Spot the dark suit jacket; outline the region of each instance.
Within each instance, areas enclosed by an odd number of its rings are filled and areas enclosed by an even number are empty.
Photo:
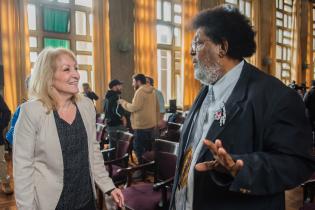
[[[202,210],[206,209],[217,210],[285,210],[284,190],[294,187],[306,180],[314,169],[314,160],[311,156],[312,140],[311,129],[305,115],[305,108],[303,102],[296,92],[287,87],[274,77],[267,75],[251,65],[245,62],[240,78],[226,104],[227,119],[224,125],[220,126],[218,121],[214,121],[206,137],[211,140],[221,139],[225,148],[236,159],[244,160],[244,166],[235,178],[229,175],[213,171],[205,172],[195,172],[194,185],[194,210]],[[178,184],[182,162],[183,151],[195,112],[199,109],[206,94],[208,87],[203,87],[184,123],[182,132],[171,204],[174,207],[174,197],[175,189]],[[204,147],[201,151],[197,163],[213,159],[211,152]]]
[[[307,109],[308,116],[313,127],[315,124],[315,93],[315,88],[313,85],[308,92],[306,94],[304,98],[305,105]],[[314,126],[313,129],[315,128]]]

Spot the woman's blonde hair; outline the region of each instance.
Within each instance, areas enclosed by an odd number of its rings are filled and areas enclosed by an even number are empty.
[[[67,55],[71,58],[76,62],[76,58],[73,52],[69,50],[62,48],[44,48],[39,55],[35,63],[33,71],[30,78],[29,85],[28,94],[30,99],[40,100],[47,109],[48,112],[55,110],[57,105],[56,99],[54,95],[52,90],[53,76],[57,69],[57,62],[58,58],[62,55]],[[77,99],[77,95],[75,95],[70,99],[75,102]]]

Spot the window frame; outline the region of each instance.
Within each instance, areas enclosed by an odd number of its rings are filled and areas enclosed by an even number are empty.
[[[292,57],[293,50],[293,46],[289,44],[284,43],[284,38],[286,38],[291,44],[292,42],[292,36],[293,30],[292,26],[293,16],[293,0],[292,0],[291,5],[286,2],[283,0],[276,0],[276,17],[275,19],[276,23],[276,74],[279,78],[280,80],[286,84],[290,83],[292,79],[292,66],[290,60],[291,55]],[[288,21],[286,26],[288,27],[284,26],[285,20],[285,14],[288,18],[288,20],[291,19],[291,24],[290,26]],[[281,58],[278,58],[277,51],[278,46],[281,50]],[[284,37],[284,32],[287,32],[291,34],[291,37],[285,36]],[[285,6],[289,7],[291,8],[291,12],[285,10]],[[277,20],[282,21],[282,26],[277,25]],[[279,37],[279,31],[282,30],[281,36],[282,40],[280,42]],[[277,16],[280,12],[282,14],[282,18]],[[288,65],[289,67],[288,69],[283,67],[283,65]],[[285,71],[289,75],[287,76],[283,76],[283,75]],[[287,58],[288,57],[286,60],[284,57],[284,51]],[[281,1],[282,5],[282,8],[280,8],[280,1]],[[290,56],[287,55],[290,50]],[[280,65],[280,70],[279,68]]]
[[[76,49],[76,41],[92,42],[92,38],[90,30],[91,29],[90,22],[90,16],[92,13],[92,8],[87,7],[75,4],[75,0],[69,0],[69,3],[63,3],[56,0],[51,1],[45,0],[27,0],[27,3],[35,5],[36,11],[36,30],[29,30],[29,37],[36,37],[37,43],[37,47],[30,47],[30,52],[37,52],[37,56],[44,48],[44,38],[61,39],[70,41],[70,50],[76,55],[82,55],[93,56],[92,51],[82,51]],[[45,31],[43,23],[44,19],[43,18],[43,7],[61,10],[65,10],[70,12],[69,21],[70,19],[70,29],[68,33],[53,32]],[[75,12],[78,11],[86,13],[86,35],[76,35],[76,23]],[[85,64],[79,64],[78,66],[79,70],[87,71],[88,79],[88,83],[93,84],[94,82],[92,77],[93,73],[93,65]],[[32,69],[34,65],[34,62],[31,62]],[[92,46],[93,49],[93,43]]]
[[[157,43],[157,50],[167,50],[171,51],[171,84],[167,84],[167,86],[171,88],[170,98],[168,98],[167,90],[164,94],[166,95],[164,95],[166,106],[169,102],[168,99],[176,99],[178,107],[182,107],[183,105],[181,100],[178,100],[182,97],[181,96],[177,96],[177,86],[180,85],[182,89],[182,84],[178,84],[177,85],[176,76],[179,75],[181,79],[181,83],[183,82],[183,75],[181,69],[178,71],[175,67],[175,63],[179,61],[182,67],[183,58],[182,60],[183,34],[182,28],[183,14],[183,5],[180,0],[160,0],[161,4],[161,19],[156,19],[156,27],[159,25],[166,26],[170,27],[172,32],[172,38],[171,43],[170,45],[166,44]],[[164,9],[163,5],[165,1],[171,3],[171,21],[164,21]],[[174,32],[175,28],[179,28],[180,32],[180,38],[181,46],[176,46]],[[179,24],[174,22],[175,16],[175,15],[179,15],[180,13],[181,19],[181,23]],[[177,14],[174,10],[174,5],[180,5],[181,7],[181,12]],[[179,51],[181,55],[179,59],[175,58],[175,53]],[[155,3],[158,4],[158,1]],[[159,71],[158,74],[159,76]]]

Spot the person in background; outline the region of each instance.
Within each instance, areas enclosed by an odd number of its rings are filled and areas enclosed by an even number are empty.
[[[7,168],[7,164],[5,158],[5,140],[3,136],[3,132],[4,130],[8,125],[10,120],[11,114],[11,113],[9,109],[2,96],[0,94],[0,172],[1,186],[2,190],[5,194],[9,195],[13,193],[13,191],[10,185],[10,177],[8,174]]]
[[[19,105],[14,113],[12,118],[10,122],[10,127],[6,134],[6,138],[8,142],[12,145],[13,143],[13,138],[15,125],[18,119],[18,118],[20,111],[20,105]],[[25,81],[26,90],[27,88],[28,90],[28,85],[30,78],[30,76],[28,76]],[[25,99],[24,98],[23,103],[27,100]]]
[[[300,90],[301,88],[303,99],[307,91],[306,83],[304,81],[302,84],[301,82]]]
[[[105,96],[104,110],[105,114],[105,118],[107,126],[107,130],[109,137],[109,142],[110,148],[116,148],[117,141],[118,141],[121,136],[122,135],[116,131],[125,131],[126,129],[127,124],[127,120],[125,116],[125,111],[118,102],[119,99],[122,92],[122,82],[116,79],[113,79],[109,84],[109,89]],[[109,157],[113,159],[113,156]]]
[[[146,76],[146,85],[153,87],[155,91],[159,104],[160,112],[160,118],[158,126],[161,130],[162,129],[166,127],[166,121],[164,120],[164,116],[166,111],[165,106],[165,101],[163,95],[161,91],[155,88],[154,87],[154,79],[148,76]]]
[[[10,122],[10,127],[6,134],[6,138],[8,142],[12,145],[13,143],[13,138],[15,125],[18,119],[20,111],[20,106],[18,106],[12,117],[11,121]]]
[[[307,110],[307,114],[311,124],[313,131],[315,131],[315,80],[312,80],[311,86],[309,90],[305,95],[304,100],[305,105]]]
[[[93,102],[99,99],[99,98],[96,94],[96,93],[91,90],[89,83],[83,83],[82,85],[83,91],[83,95],[87,97],[93,101]]]
[[[125,110],[131,112],[131,121],[132,127],[134,131],[134,150],[136,154],[139,163],[141,164],[144,162],[142,157],[143,153],[152,149],[152,144],[154,140],[154,130],[158,124],[160,117],[160,113],[159,104],[153,87],[146,85],[146,77],[142,74],[138,74],[133,76],[133,86],[136,91],[133,98],[132,103],[129,103],[123,99],[119,99],[119,102]]]
[[[159,90],[155,88],[154,87],[154,81],[152,77],[150,77],[146,76],[147,85],[149,85],[154,88],[156,96],[158,100],[160,108],[160,120],[163,121],[164,121],[165,107],[165,103],[163,95],[163,93]]]
[[[191,109],[183,125],[178,154],[176,172],[174,179],[171,205],[171,209],[182,210],[204,210],[208,209],[219,210],[285,210],[285,190],[293,188],[307,180],[314,171],[315,167],[315,161],[311,154],[312,146],[312,135],[310,126],[305,115],[305,107],[302,100],[295,91],[285,85],[275,77],[268,75],[247,62],[244,58],[252,56],[256,51],[255,34],[248,18],[240,13],[238,9],[230,5],[223,5],[199,12],[191,23],[196,32],[192,41],[191,50],[195,78],[204,84]]]
[[[296,90],[297,89],[297,85],[295,80],[294,80],[287,86],[290,87],[292,89]]]
[[[62,210],[66,209],[85,210],[96,210],[95,202],[96,196],[95,183],[105,193],[110,193],[119,207],[123,207],[124,203],[123,195],[119,189],[115,187],[104,166],[103,158],[96,140],[96,115],[94,106],[91,100],[84,97],[80,97],[78,85],[80,77],[78,71],[76,58],[72,51],[61,48],[46,48],[39,55],[34,67],[30,81],[29,90],[29,100],[21,105],[19,117],[15,127],[13,146],[13,171],[16,203],[19,210]]]

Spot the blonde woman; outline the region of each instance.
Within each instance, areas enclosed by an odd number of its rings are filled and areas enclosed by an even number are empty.
[[[47,48],[40,53],[30,80],[29,95],[30,100],[22,105],[19,118],[14,132],[13,171],[15,183],[15,192],[17,208],[21,210],[95,210],[95,182],[103,192],[110,192],[118,206],[123,206],[124,200],[121,191],[114,186],[106,171],[96,138],[95,117],[95,109],[90,99],[78,96],[78,83],[80,78],[77,68],[76,58],[71,51],[60,48],[55,49]]]

